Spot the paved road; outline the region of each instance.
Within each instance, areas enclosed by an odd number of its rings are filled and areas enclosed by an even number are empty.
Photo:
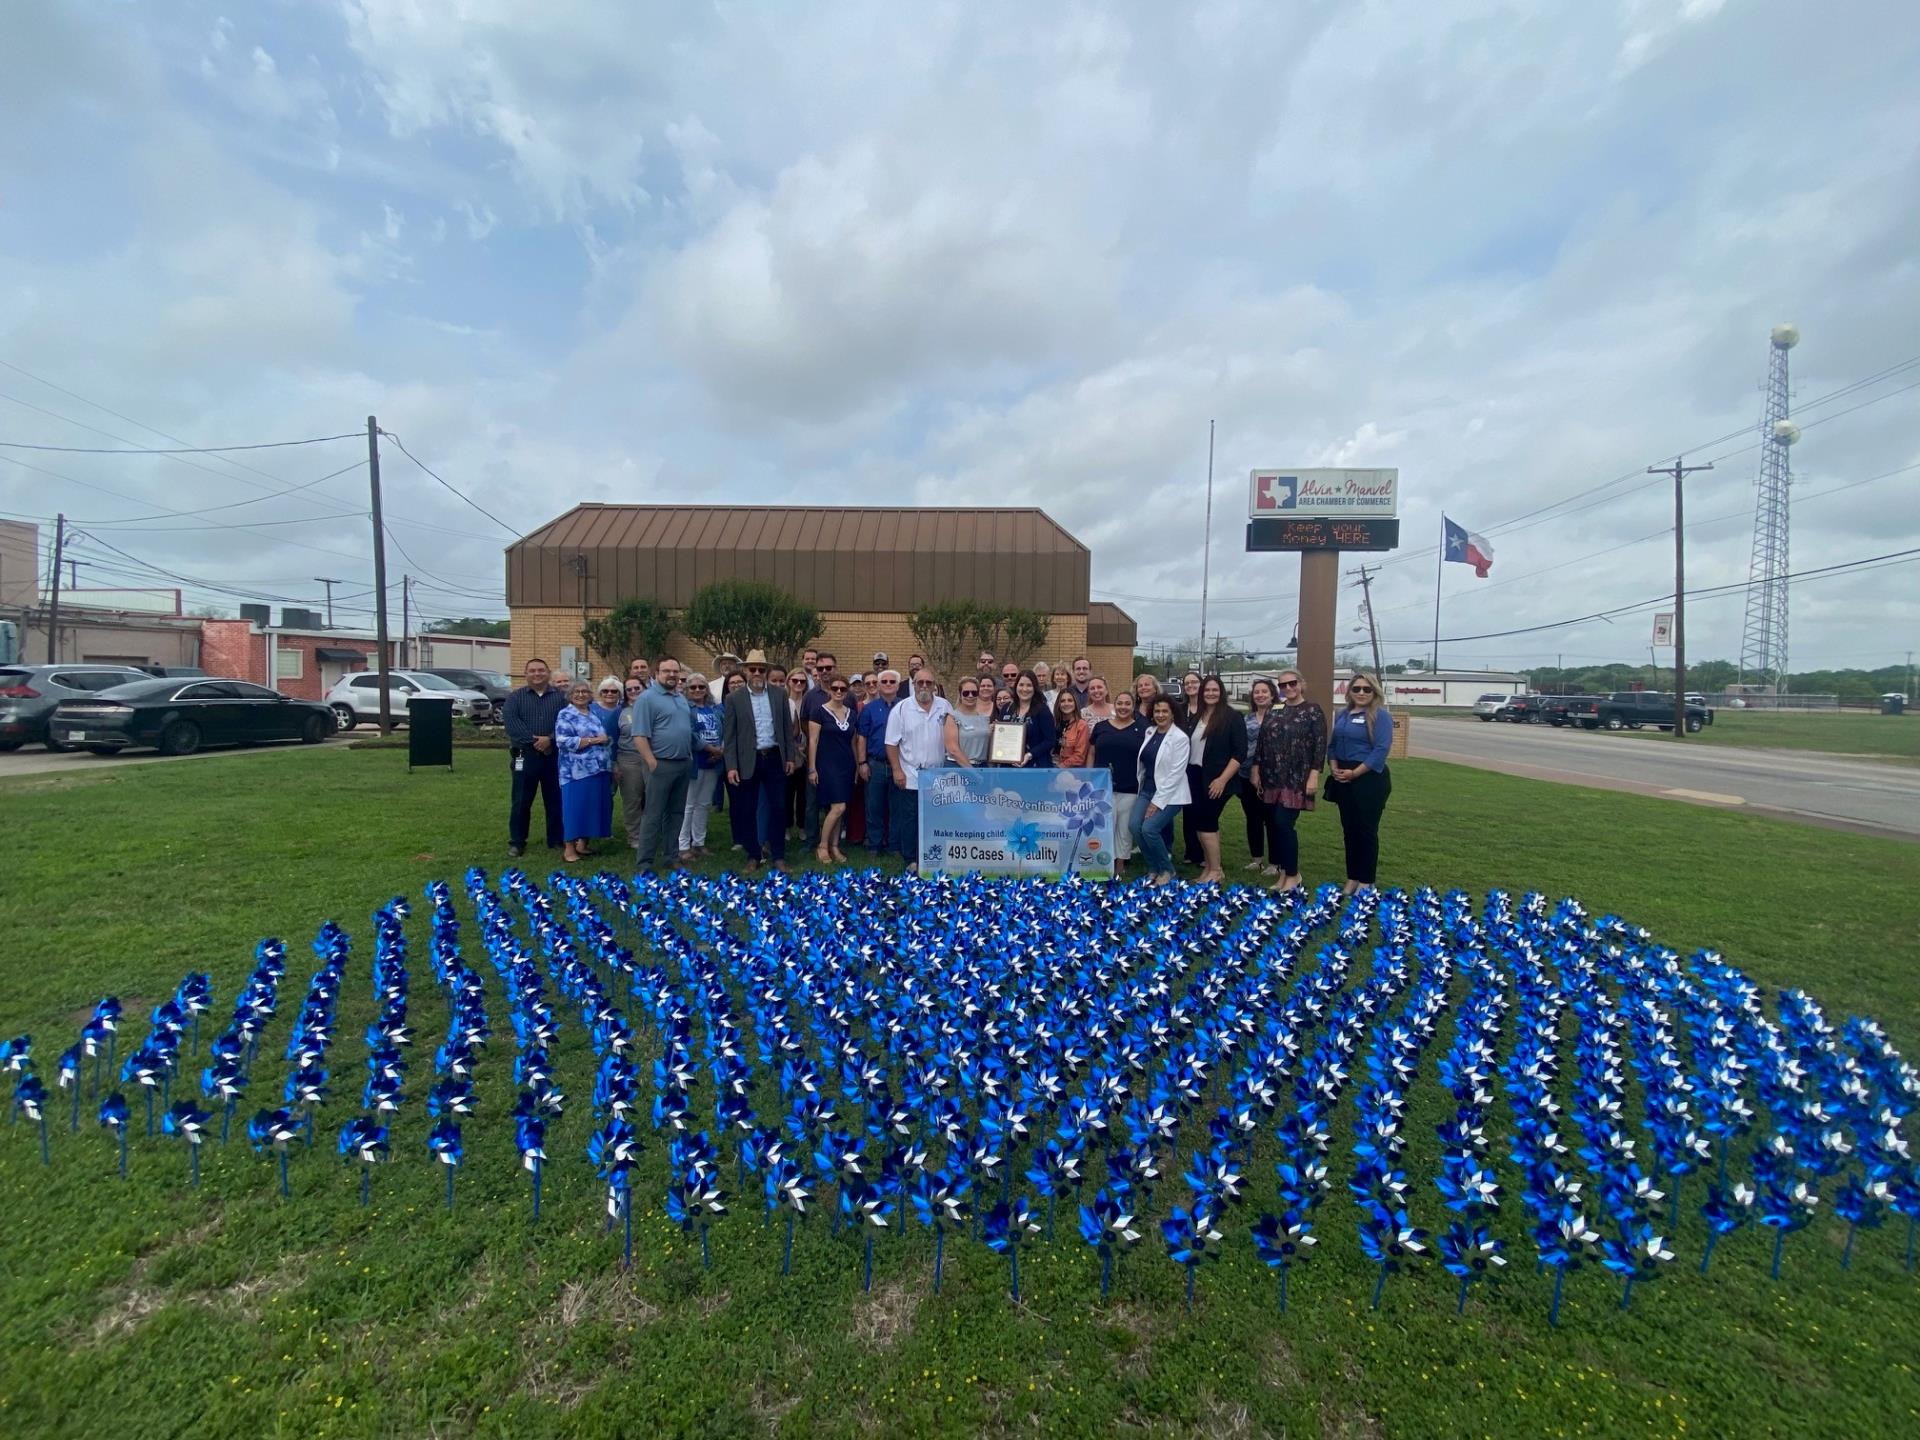
[[[40,745],[31,745],[17,751],[0,754],[0,781],[14,777],[73,774],[82,775],[126,766],[196,760],[225,756],[270,754],[281,751],[310,752],[315,749],[345,751],[348,747],[346,737],[334,736],[314,747],[296,743],[264,743],[256,746],[207,749],[190,756],[163,756],[152,750],[137,750],[114,756],[99,756],[79,751],[63,753],[50,752]]]
[[[1678,743],[1657,732],[1613,734],[1421,716],[1414,713],[1410,742],[1413,755],[1537,778],[1654,795],[1721,808],[1744,808],[1812,823],[1920,841],[1920,768],[1797,751],[1726,748]]]

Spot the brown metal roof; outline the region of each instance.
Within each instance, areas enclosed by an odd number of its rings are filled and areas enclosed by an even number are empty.
[[[1088,646],[1123,646],[1131,648],[1137,643],[1137,625],[1134,619],[1119,606],[1110,602],[1094,601],[1088,607]]]
[[[950,509],[581,504],[506,548],[506,595],[509,606],[611,606],[631,597],[652,597],[671,607],[684,606],[696,589],[715,580],[736,578],[772,582],[822,611],[902,612],[953,599],[985,599],[1059,615],[1088,611],[1091,559],[1087,548],[1039,509]]]

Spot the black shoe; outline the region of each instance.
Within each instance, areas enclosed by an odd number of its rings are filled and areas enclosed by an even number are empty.
[[[516,858],[521,857],[524,853],[525,848],[524,845],[515,843],[509,845],[507,853],[509,857]]]

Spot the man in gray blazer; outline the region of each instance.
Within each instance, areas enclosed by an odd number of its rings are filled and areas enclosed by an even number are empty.
[[[768,690],[768,663],[763,650],[752,649],[741,664],[748,681],[726,698],[722,718],[722,743],[728,783],[737,787],[751,873],[758,871],[769,849],[776,868],[785,871],[785,810],[787,778],[794,771],[793,738],[787,697]]]

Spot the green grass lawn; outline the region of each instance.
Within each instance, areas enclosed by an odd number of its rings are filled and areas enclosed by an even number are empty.
[[[714,1229],[712,1272],[659,1210],[665,1162],[654,1139],[636,1179],[635,1269],[623,1276],[585,1159],[592,1060],[573,1012],[555,1057],[572,1106],[550,1134],[546,1216],[534,1231],[509,1135],[511,1037],[495,992],[496,1037],[478,1073],[483,1119],[470,1123],[457,1212],[444,1211],[417,1074],[367,1210],[330,1145],[294,1159],[292,1203],[242,1141],[209,1148],[198,1192],[172,1145],[136,1139],[129,1183],[88,1115],[72,1138],[57,1094],[50,1170],[25,1124],[0,1135],[0,1433],[100,1437],[316,1435],[905,1435],[974,1432],[1350,1435],[1902,1435],[1920,1424],[1920,1277],[1901,1272],[1902,1224],[1862,1237],[1850,1272],[1837,1266],[1844,1229],[1827,1216],[1789,1243],[1784,1284],[1767,1280],[1768,1238],[1746,1231],[1720,1247],[1708,1279],[1693,1274],[1703,1236],[1691,1194],[1672,1275],[1640,1288],[1623,1314],[1617,1284],[1593,1271],[1571,1277],[1559,1330],[1546,1327],[1549,1281],[1533,1276],[1515,1214],[1503,1217],[1517,1263],[1455,1317],[1452,1279],[1436,1269],[1393,1280],[1377,1314],[1343,1189],[1323,1206],[1321,1255],[1294,1279],[1288,1315],[1241,1233],[1183,1314],[1178,1273],[1154,1234],[1122,1263],[1111,1303],[1098,1302],[1098,1261],[1070,1233],[1022,1258],[1023,1306],[1007,1304],[1004,1264],[976,1243],[949,1244],[943,1294],[930,1295],[931,1243],[920,1233],[881,1246],[873,1294],[861,1294],[857,1250],[816,1224],[799,1237],[790,1280],[751,1195]],[[505,757],[463,752],[454,771],[406,773],[403,753],[295,751],[106,770],[0,784],[8,844],[1,873],[0,1036],[31,1030],[44,1074],[102,993],[127,1002],[123,1044],[137,1043],[148,1011],[190,968],[211,970],[223,1011],[264,934],[288,941],[287,976],[246,1113],[278,1092],[287,1027],[314,963],[306,942],[332,916],[355,937],[335,1052],[334,1127],[351,1112],[368,1017],[369,912],[395,892],[412,896],[422,1071],[438,1025],[426,983],[424,882],[504,865]],[[1767,986],[1806,986],[1839,1020],[1873,1013],[1909,1058],[1920,1051],[1920,848],[1648,798],[1535,783],[1429,761],[1397,763],[1384,836],[1383,882],[1570,893],[1647,925],[1674,947],[1715,946]],[[1319,812],[1302,824],[1308,881],[1339,879],[1337,820]],[[1251,1175],[1255,1198],[1235,1221],[1270,1205],[1270,1177]],[[1228,811],[1230,869],[1245,863],[1236,809]],[[1442,1211],[1426,1184],[1415,1219],[1433,1227]]]
[[[1769,748],[1832,753],[1920,764],[1920,714],[1894,717],[1854,712],[1772,712],[1728,710],[1716,709],[1714,723],[1685,742],[1742,748]],[[1662,738],[1660,732],[1643,731],[1638,733]]]

